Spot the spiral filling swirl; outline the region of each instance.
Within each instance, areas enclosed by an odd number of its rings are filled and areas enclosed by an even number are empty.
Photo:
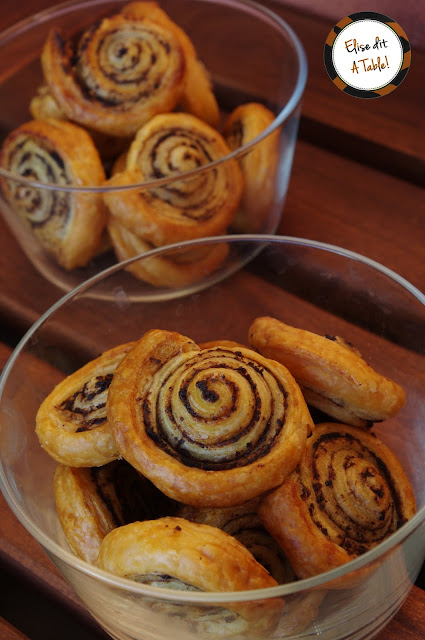
[[[144,176],[150,179],[161,179],[182,174],[206,165],[219,157],[212,148],[210,139],[197,131],[175,127],[165,132],[161,131],[154,132],[145,143],[138,156],[137,162],[141,169]],[[196,220],[206,220],[214,215],[215,210],[221,206],[226,197],[228,187],[227,180],[227,172],[217,167],[191,177],[174,181],[168,186],[149,190],[150,196],[167,203],[176,208],[176,216],[181,215]]]
[[[233,632],[243,631],[245,627],[243,620],[236,612],[217,606],[206,606],[191,604],[182,605],[162,602],[164,603],[153,603],[153,607],[155,611],[164,615],[172,616],[175,619],[181,619],[185,622],[190,619],[190,624],[196,632],[202,631],[203,627],[210,633],[215,631],[220,632],[222,625],[225,624],[227,631],[231,633],[233,627]],[[203,592],[203,590],[171,575],[165,574],[147,573],[135,575],[129,577],[134,581],[156,587],[188,592]]]
[[[309,479],[306,473],[300,473],[303,484],[302,497],[307,501],[311,517],[320,530],[348,552],[356,555],[360,555],[377,544],[399,528],[406,520],[398,493],[390,471],[381,458],[359,439],[348,433],[334,432],[321,435],[312,446],[311,475]]]
[[[90,98],[111,106],[119,106],[124,109],[140,102],[161,90],[165,81],[175,70],[170,60],[171,43],[162,33],[142,22],[127,22],[120,16],[115,16],[113,20],[105,20],[86,32],[81,39],[77,51],[76,77],[79,81],[82,88]]]
[[[113,377],[112,372],[102,376],[97,376],[83,385],[83,387],[61,403],[59,409],[66,421],[74,423],[77,427],[76,432],[87,431],[97,427],[106,422],[107,418],[106,406],[108,390]]]
[[[71,194],[58,190],[41,190],[26,184],[11,180],[8,184],[10,192],[9,199],[13,204],[14,208],[27,220],[31,227],[40,231],[47,223],[54,223],[58,228],[59,235],[65,231],[67,222],[70,214]],[[72,178],[68,173],[63,159],[59,153],[41,140],[31,137],[22,137],[17,143],[9,156],[9,171],[15,174],[38,182],[62,185],[68,185],[72,183]]]
[[[218,349],[209,349],[198,352],[183,353],[170,361],[155,374],[151,387],[141,403],[147,433],[157,444],[170,455],[183,461],[185,465],[208,470],[221,470],[247,465],[267,454],[285,425],[285,415],[287,407],[286,393],[281,384],[268,368],[238,351]]]

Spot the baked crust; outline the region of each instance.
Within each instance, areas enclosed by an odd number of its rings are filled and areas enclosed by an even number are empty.
[[[281,364],[268,360],[248,349],[213,349],[201,350],[191,340],[173,332],[153,330],[142,337],[117,369],[108,394],[108,415],[116,443],[122,456],[170,497],[193,506],[232,506],[243,503],[279,485],[296,467],[304,448],[307,436],[313,425],[301,391],[290,373]]]
[[[259,563],[265,568],[278,584],[285,584],[297,579],[289,562],[282,549],[264,527],[258,515],[258,509],[260,502],[260,497],[238,506],[221,508],[197,508],[183,505],[177,509],[176,515],[192,522],[218,527],[226,533],[234,537],[248,549]]]
[[[1,184],[4,194],[14,211],[22,217],[45,249],[65,270],[86,265],[98,251],[106,224],[107,212],[101,195],[96,193],[69,193],[60,190],[60,185],[80,187],[101,185],[105,179],[105,173],[97,150],[89,134],[79,126],[64,120],[52,119],[33,120],[19,126],[7,136],[0,153],[0,165],[14,174],[31,178],[35,181],[58,184],[57,190],[38,189],[19,182],[2,180]]]
[[[201,280],[217,270],[224,263],[229,251],[228,244],[223,242],[210,247],[206,246],[204,251],[176,250],[173,254],[169,253],[165,256],[153,256],[149,260],[137,261],[128,266],[127,270],[140,279],[155,286],[175,288],[185,286]],[[155,247],[130,231],[111,216],[108,225],[108,230],[115,253],[120,261],[143,254],[155,248]]]
[[[161,24],[172,32],[180,43],[184,53],[186,65],[186,72],[184,90],[179,105],[181,109],[201,119],[216,128],[219,123],[219,107],[213,91],[211,79],[209,74],[202,62],[198,57],[192,41],[182,28],[176,24],[156,2],[136,2],[126,4],[122,10],[122,14],[127,17],[134,17],[143,19],[147,17],[152,20]]]
[[[83,34],[77,44],[67,39],[57,30],[51,30],[43,48],[41,60],[45,80],[60,108],[69,119],[89,128],[112,136],[127,137],[134,135],[138,128],[157,113],[171,111],[180,100],[185,84],[185,57],[180,43],[169,29],[147,18],[126,17],[118,13],[97,22]]]
[[[232,340],[224,339],[217,339],[203,342],[198,344],[201,349],[207,349],[216,347],[237,348],[248,348],[247,345]]]
[[[287,478],[279,488],[265,497],[259,508],[260,518],[270,533],[282,546],[299,578],[307,578],[340,566],[378,545],[414,515],[416,507],[413,491],[408,479],[400,463],[390,449],[374,435],[362,429],[338,423],[323,423],[316,426],[308,442],[297,469]]]
[[[117,527],[136,521],[155,518],[173,514],[176,506],[164,496],[145,478],[123,460],[117,460],[101,467],[81,468],[58,465],[54,477],[54,491],[56,508],[63,531],[70,547],[77,556],[92,564],[96,563],[100,545],[105,535]]]
[[[244,546],[231,536],[217,528],[202,524],[193,523],[179,517],[169,517],[150,521],[135,523],[116,529],[105,537],[99,550],[98,567],[114,574],[156,586],[189,591],[224,592],[257,589],[276,586],[276,582]],[[197,632],[212,631],[214,637],[228,637],[229,630],[236,626],[240,633],[247,633],[246,637],[272,631],[276,627],[284,602],[277,598],[245,603],[233,603],[226,609],[209,605],[205,607],[189,604],[186,616],[182,615],[182,605],[178,604],[179,620],[187,616],[187,621]],[[161,608],[163,613],[175,614],[176,605],[164,603]],[[229,621],[229,610],[236,615]]]
[[[179,179],[159,187],[106,192],[104,198],[110,212],[123,226],[140,238],[157,246],[208,236],[223,234],[233,219],[240,201],[243,187],[243,180],[238,164],[235,160],[229,160],[203,173]],[[177,178],[180,174],[189,172],[226,156],[230,151],[220,133],[195,116],[185,113],[164,113],[156,116],[138,130],[126,157],[126,169],[113,175],[105,184],[110,188],[147,182],[151,180]]]
[[[117,459],[119,455],[110,427],[106,411],[106,402],[111,382],[117,366],[132,347],[134,343],[127,343],[110,349],[61,381],[41,404],[36,417],[36,432],[42,447],[59,463],[74,467],[86,467],[99,466]]]
[[[292,327],[274,318],[261,316],[254,321],[249,330],[249,338],[251,345],[266,357],[273,358],[286,365],[298,382],[308,403],[340,421],[356,426],[368,427],[373,422],[382,421],[395,415],[405,405],[405,394],[400,385],[375,371],[351,344],[338,337],[330,336],[321,336],[305,330]]]
[[[275,228],[267,227],[267,221],[275,222],[276,216],[271,215],[272,209],[276,201],[276,176],[279,166],[279,141],[280,129],[277,129],[247,152],[239,161],[244,180],[244,189],[239,209],[231,227],[238,232],[253,233],[274,231]],[[225,122],[223,133],[224,138],[232,151],[242,147],[258,136],[269,126],[273,123],[276,115],[261,103],[251,102],[240,105],[234,109]]]

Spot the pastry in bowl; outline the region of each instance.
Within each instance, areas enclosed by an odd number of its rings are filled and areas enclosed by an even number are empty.
[[[416,513],[416,504],[413,490],[402,466],[392,451],[376,436],[363,429],[337,423],[323,423],[316,426],[308,441],[298,467],[282,484],[278,489],[265,497],[259,509],[260,518],[270,533],[282,546],[299,578],[307,578],[340,566],[346,563],[378,545],[396,531]]]
[[[107,397],[116,367],[133,345],[133,343],[126,343],[106,351],[97,358],[89,362],[59,383],[45,399],[38,410],[36,418],[36,433],[42,447],[59,463],[73,467],[87,467],[100,466],[117,459],[119,452],[110,430],[107,412]]]
[[[183,591],[207,591],[218,592],[251,590],[277,586],[276,582],[243,545],[220,529],[204,524],[194,523],[179,517],[168,517],[150,521],[134,523],[115,529],[105,537],[100,547],[98,562],[98,567],[116,575],[154,586]],[[191,608],[192,626],[202,637],[205,632],[211,637],[225,638],[234,637],[257,638],[272,631],[276,626],[284,606],[282,598],[273,598],[266,600],[259,600],[249,603],[232,604],[227,607],[214,605],[207,611],[201,607],[197,616],[196,605],[182,605]],[[181,606],[164,602],[160,608],[170,615],[175,610],[176,620],[181,619],[185,613]]]
[[[193,341],[179,333],[154,329],[146,333],[131,350],[116,371],[108,393],[108,418],[120,455],[147,477],[169,497],[193,506],[223,507],[241,504],[279,485],[296,468],[313,424],[301,391],[289,371],[281,364],[267,359],[249,349],[229,348],[200,349]]]
[[[60,188],[72,186],[99,186],[105,182],[105,172],[98,152],[91,137],[83,128],[65,120],[51,118],[30,121],[19,126],[8,135],[0,151],[0,167],[25,179],[25,181],[1,179],[0,183],[5,197],[15,212],[21,217],[44,248],[62,267],[68,270],[86,265],[99,251],[107,220],[107,211],[100,193],[70,192]],[[50,190],[28,184],[28,179],[36,183],[50,183],[58,188]]]
[[[290,326],[275,318],[262,316],[254,321],[249,330],[249,339],[252,346],[265,356],[282,362],[292,373],[302,388],[307,403],[338,420],[354,426],[367,427],[373,423],[385,420],[396,415],[405,403],[405,392],[399,384],[374,370],[351,343],[339,337],[327,335],[321,336],[309,331]]]

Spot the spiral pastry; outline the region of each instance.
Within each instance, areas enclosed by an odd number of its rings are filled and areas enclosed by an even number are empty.
[[[122,14],[127,17],[142,19],[147,17],[169,29],[180,43],[185,56],[186,68],[186,75],[183,93],[179,105],[180,109],[202,119],[213,127],[217,127],[219,123],[219,107],[213,91],[211,80],[208,72],[200,59],[190,38],[159,6],[156,2],[148,1],[134,1],[123,7]]]
[[[57,30],[51,30],[44,46],[41,59],[45,81],[60,108],[69,119],[96,131],[119,137],[129,137],[135,134],[138,128],[157,113],[172,111],[181,98],[185,80],[185,58],[180,44],[170,30],[148,19],[135,19],[116,14],[95,24],[83,34],[75,46],[71,40],[65,40]]]
[[[118,458],[119,454],[111,433],[107,416],[106,405],[110,385],[116,368],[126,354],[132,347],[134,343],[127,343],[110,349],[61,381],[42,403],[36,415],[36,433],[43,448],[59,463],[74,467],[89,467],[103,465]]]
[[[14,211],[23,219],[46,251],[66,270],[85,265],[98,251],[106,224],[106,210],[100,193],[69,193],[60,190],[60,186],[94,186],[102,184],[105,179],[105,173],[98,153],[90,136],[79,126],[57,119],[32,120],[18,127],[7,136],[0,152],[0,166],[16,175],[39,182],[56,184],[59,188],[51,190],[32,187],[22,182],[2,180],[1,186],[5,197]]]
[[[200,343],[197,345],[202,349],[207,349],[216,347],[235,348],[250,348],[246,345],[232,340],[224,339],[218,339],[214,340],[211,340]]]
[[[113,530],[103,539],[98,556],[98,566],[102,569],[116,575],[154,586],[182,591],[231,592],[276,586],[276,582],[244,546],[231,536],[219,529],[208,525],[193,523],[178,517],[166,517],[150,521],[133,523]],[[230,638],[235,637],[255,638],[262,637],[276,627],[284,602],[278,598],[270,598],[266,600],[257,600],[247,603],[232,603],[225,609],[218,605],[188,605],[158,604],[157,611],[170,616],[175,625],[180,619],[202,636]]]
[[[224,233],[234,217],[242,192],[243,183],[241,173],[236,161],[230,160],[193,176],[173,180],[180,175],[203,166],[228,154],[229,150],[220,134],[198,118],[184,113],[159,114],[139,130],[128,152],[125,171],[116,174],[106,183],[111,187],[115,187],[166,178],[172,179],[171,183],[153,188],[122,192],[111,190],[105,194],[105,201],[113,217],[140,238],[157,246]]]
[[[201,350],[195,345],[183,351],[181,347],[188,339],[176,333],[160,330],[153,330],[144,335],[118,368],[109,392],[108,415],[116,442],[122,456],[168,496],[189,505],[203,507],[223,507],[241,504],[280,484],[298,464],[312,421],[299,387],[285,367],[247,349],[213,349]]]
[[[167,515],[172,515],[176,506],[157,490],[155,486],[124,461],[118,460],[100,467],[80,468],[58,465],[54,477],[54,492],[56,508],[63,531],[70,547],[77,556],[92,564],[96,562],[100,545],[105,535],[115,528],[136,521],[148,520]]]
[[[274,230],[267,227],[267,223],[271,218],[272,207],[276,202],[277,173],[279,166],[279,142],[280,128],[272,133],[252,148],[239,160],[244,180],[244,188],[239,210],[231,227],[238,232],[256,233]],[[230,114],[224,125],[223,135],[230,149],[235,150],[243,146],[258,136],[269,126],[273,123],[275,116],[270,110],[260,103],[252,102],[240,105]]]
[[[414,495],[408,479],[400,463],[390,449],[374,435],[362,429],[338,423],[323,423],[316,426],[308,442],[297,469],[283,483],[279,488],[264,499],[259,509],[259,515],[267,529],[283,548],[299,578],[306,578],[337,567],[370,550],[388,537],[414,515],[416,508]]]
[[[264,527],[258,516],[258,508],[261,500],[257,498],[239,506],[222,508],[196,508],[184,505],[176,511],[178,516],[197,523],[218,527],[226,533],[233,536],[248,549],[259,563],[266,568],[270,575],[275,579],[278,584],[286,584],[296,579],[295,574],[288,560],[279,545],[270,535]]]
[[[220,243],[210,247],[206,246],[202,252],[187,250],[177,250],[173,253],[169,252],[166,256],[154,256],[147,260],[137,261],[128,266],[127,270],[138,278],[155,286],[173,288],[182,287],[199,281],[216,271],[224,262],[230,249],[226,243]],[[137,236],[113,218],[108,223],[108,232],[117,258],[121,261],[143,254],[154,248],[150,243]]]
[[[321,336],[311,332],[290,326],[274,318],[262,317],[255,320],[249,330],[249,339],[252,346],[265,356],[277,360],[287,366],[301,387],[308,404],[320,410],[329,416],[354,426],[370,427],[373,422],[382,421],[395,415],[405,405],[405,394],[403,389],[395,382],[378,373],[366,363],[357,349],[350,342],[335,336]]]

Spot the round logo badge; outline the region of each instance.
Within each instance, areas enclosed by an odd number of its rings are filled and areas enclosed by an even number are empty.
[[[338,22],[329,34],[324,47],[324,60],[327,73],[336,86],[347,94],[361,98],[374,98],[386,95],[398,87],[407,74],[411,60],[411,48],[406,34],[399,24],[386,15],[373,12],[359,12],[351,15]]]

